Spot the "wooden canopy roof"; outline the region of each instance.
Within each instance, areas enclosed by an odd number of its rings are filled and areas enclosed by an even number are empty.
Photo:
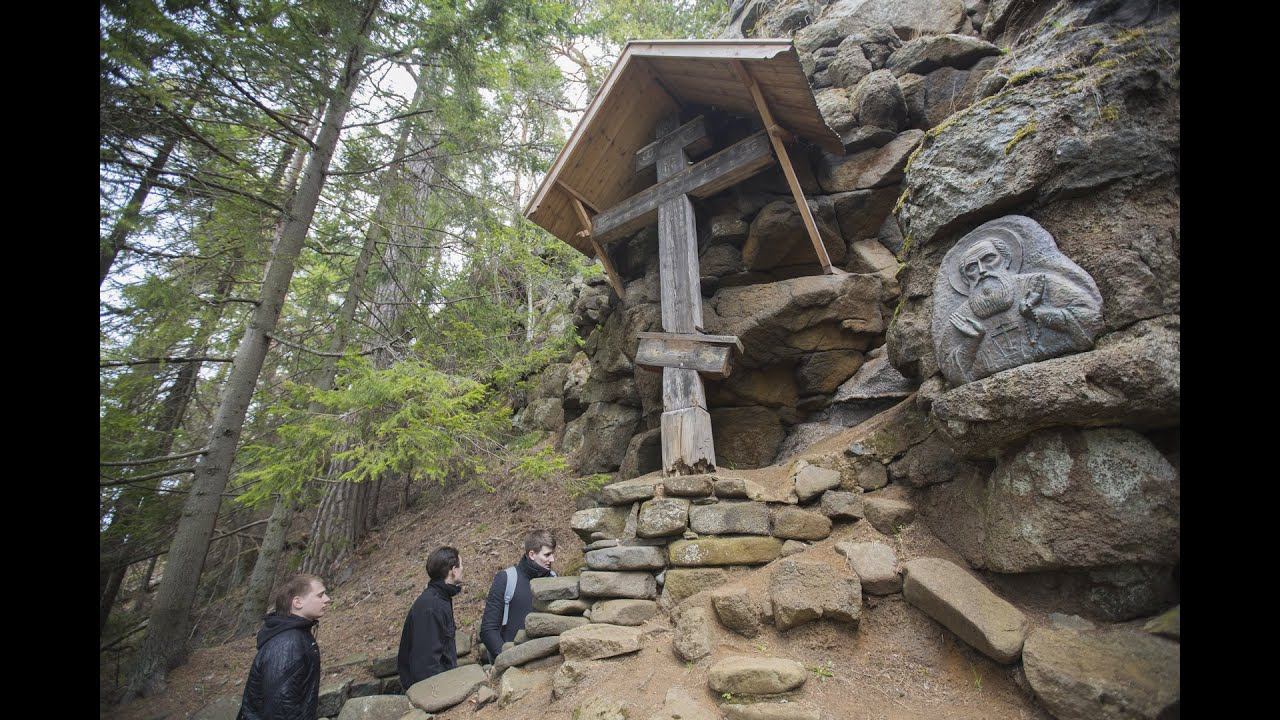
[[[790,39],[757,40],[666,40],[629,42],[526,208],[525,216],[586,255],[595,256],[589,239],[577,235],[584,227],[571,199],[576,197],[590,212],[599,213],[640,191],[653,179],[635,171],[634,152],[652,141],[656,122],[686,105],[710,106],[735,114],[756,116],[757,109],[750,91],[735,71],[735,60],[753,77],[777,123],[789,132],[838,154],[845,153],[839,136],[825,124]]]

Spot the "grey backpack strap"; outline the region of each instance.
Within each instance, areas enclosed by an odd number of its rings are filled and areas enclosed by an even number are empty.
[[[504,605],[502,623],[502,628],[508,624],[509,606],[515,592],[517,583],[516,570],[514,566],[504,569],[505,577]]]
[[[557,575],[554,570],[550,570],[549,573],[551,577],[557,577]]]

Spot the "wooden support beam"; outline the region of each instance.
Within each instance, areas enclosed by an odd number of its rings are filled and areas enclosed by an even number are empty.
[[[594,213],[599,214],[599,208],[578,191],[563,181],[558,178],[555,182],[568,194]]]
[[[662,368],[676,368],[696,371],[703,376],[713,379],[722,379],[730,375],[732,368],[734,349],[733,345],[717,345],[689,339],[669,339],[649,337],[640,337],[634,362],[637,366],[647,370],[656,371]]]
[[[784,144],[774,128],[779,128],[759,88],[758,84],[740,60],[735,59],[730,61],[735,72],[747,88],[760,115],[764,126],[770,130],[768,135],[793,195],[818,259],[823,269],[824,274],[833,274],[834,270],[828,254],[797,178]]]
[[[775,161],[767,133],[761,131],[697,163],[686,168],[592,217],[592,236],[602,244],[630,234],[656,220],[658,209],[664,202],[686,194],[696,197],[707,197],[753,176]]]
[[[700,333],[692,334],[649,331],[639,331],[636,335],[640,339],[648,338],[662,340],[688,340],[715,345],[734,346],[740,354],[745,352],[742,344],[738,336],[728,335],[716,335]]]
[[[610,284],[620,299],[624,299],[624,285],[611,260],[600,244],[590,233],[591,219],[581,201],[574,197],[571,202],[583,228],[577,235],[587,237],[596,255],[600,260],[605,271]]]
[[[635,156],[635,170],[638,172],[657,162],[659,150],[664,144],[673,142],[693,155],[711,148],[711,139],[706,128],[704,116],[699,115],[667,135],[639,149]]]

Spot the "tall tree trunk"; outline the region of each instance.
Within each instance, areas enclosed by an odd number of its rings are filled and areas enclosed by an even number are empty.
[[[276,502],[269,520],[249,581],[247,590],[234,635],[240,637],[256,630],[267,608],[270,593],[273,587],[286,537],[294,514],[293,503],[281,497]]]
[[[139,612],[145,603],[148,591],[154,572],[158,560],[158,556],[153,556],[149,561],[133,600],[132,611]]]
[[[186,657],[186,637],[195,593],[246,414],[271,341],[268,335],[276,328],[297,259],[309,228],[363,63],[364,45],[380,0],[370,0],[365,6],[353,46],[348,50],[344,67],[296,195],[286,206],[287,218],[278,237],[263,280],[260,298],[236,352],[211,430],[207,453],[197,462],[192,484],[168,555],[165,575],[150,613],[147,634],[134,659],[124,697],[128,699],[162,690],[167,671]]]
[[[376,510],[381,478],[365,483],[336,482],[350,468],[341,462],[330,462],[325,478],[336,483],[329,486],[315,516],[301,571],[322,575],[328,574],[376,523]],[[409,182],[414,189],[430,191],[430,182],[434,175],[434,160],[423,153],[408,163],[398,163],[390,168],[364,242],[340,316],[330,351],[335,354],[343,350],[347,339],[346,330],[353,321],[359,297],[363,290],[370,264],[379,244],[383,245],[382,263],[386,272],[391,273],[395,270],[399,240],[388,231],[392,218],[392,204],[402,183]],[[389,286],[386,280],[375,289],[372,314],[377,321],[393,320],[401,307],[396,301],[400,297],[392,277]],[[328,357],[316,385],[324,389],[330,389],[336,376],[337,357]],[[418,78],[414,99],[410,107],[416,109],[422,102],[430,86],[429,70],[424,68]],[[393,157],[404,157],[409,147],[412,120],[402,125]],[[384,368],[391,362],[380,349],[374,356],[375,367]],[[416,192],[408,204],[425,203],[427,196]],[[431,171],[425,174],[415,166],[425,164]],[[402,213],[405,201],[399,200],[396,209]],[[395,228],[404,227],[404,222],[397,222]],[[335,454],[348,448],[337,448]]]

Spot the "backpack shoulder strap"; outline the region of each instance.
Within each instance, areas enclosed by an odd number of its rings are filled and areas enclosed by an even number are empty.
[[[504,627],[508,624],[509,606],[515,592],[517,584],[516,571],[516,567],[512,566],[504,569],[505,577],[504,606],[503,612],[502,625]]]

